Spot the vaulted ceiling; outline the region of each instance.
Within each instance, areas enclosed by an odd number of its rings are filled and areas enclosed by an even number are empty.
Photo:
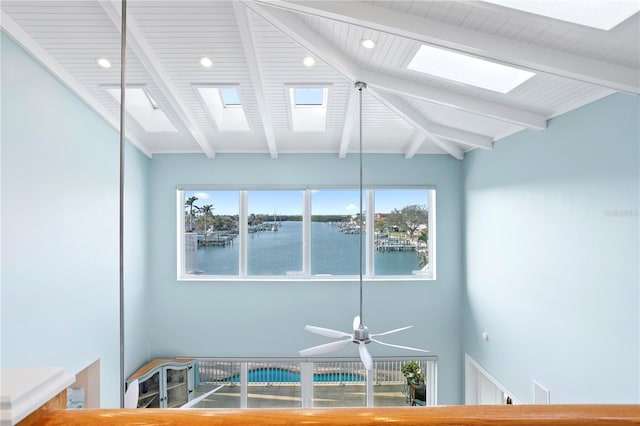
[[[148,132],[131,116],[126,121],[127,138],[148,156],[158,153],[202,153],[212,158],[219,153],[263,153],[275,158],[284,153],[332,153],[341,158],[359,149],[359,96],[353,82],[362,81],[369,85],[363,92],[363,152],[404,154],[407,159],[417,154],[447,154],[459,159],[470,149],[491,149],[494,142],[527,128],[544,132],[549,119],[618,91],[640,94],[640,17],[637,13],[610,30],[600,30],[477,1],[210,1],[131,0],[127,1],[126,86],[142,87],[177,130],[169,132]],[[114,127],[119,129],[119,102],[106,90],[120,85],[120,1],[1,1],[2,30],[7,33]],[[505,94],[409,70],[407,66],[421,45],[438,47],[534,72],[535,76]],[[325,131],[294,132],[287,88],[293,85],[328,87]],[[249,127],[249,131],[224,131],[211,116],[196,87],[236,86]],[[96,64],[96,58],[109,58],[113,66],[104,69]],[[302,58],[313,56],[316,65],[305,67]],[[211,58],[213,65],[207,68],[199,64],[202,57]],[[376,46],[368,50],[360,42],[365,39],[373,40]]]

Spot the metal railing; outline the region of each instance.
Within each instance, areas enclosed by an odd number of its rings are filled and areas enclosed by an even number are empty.
[[[339,386],[350,385],[365,385],[368,393],[375,393],[374,386],[401,385],[406,387],[407,381],[401,370],[403,363],[410,361],[418,361],[425,374],[425,405],[432,406],[437,404],[437,356],[425,356],[423,357],[377,357],[374,361],[374,369],[370,372],[366,371],[359,359],[353,358],[196,358],[197,371],[196,375],[199,383],[214,385],[237,386],[300,386],[312,394],[306,394],[309,400],[313,399],[313,385]],[[313,373],[306,376],[303,371],[306,364]],[[305,405],[305,393],[303,389],[302,406],[312,406],[311,401]],[[367,405],[373,406],[373,397],[367,399]],[[305,377],[312,377],[312,383],[305,383]],[[241,393],[246,396],[248,392],[245,387]],[[246,397],[241,406],[246,408]]]

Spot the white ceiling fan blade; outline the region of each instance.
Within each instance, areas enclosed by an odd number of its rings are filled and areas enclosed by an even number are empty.
[[[360,327],[359,326],[361,322],[359,314],[354,317],[353,324],[353,330],[355,330]]]
[[[299,351],[299,354],[304,357],[322,354],[337,351],[345,347],[352,342],[350,339],[344,340],[336,341],[312,347],[305,349]]]
[[[373,334],[371,334],[372,337],[386,335],[405,330],[413,327],[413,325],[409,325],[411,326],[408,326],[396,329],[381,333]]]
[[[367,349],[365,343],[361,341],[359,344],[359,351],[360,357],[366,370],[372,370],[373,368],[373,362],[372,358]]]
[[[409,350],[416,351],[425,352],[427,353],[431,351],[411,347],[398,345],[390,344],[373,339],[369,339],[372,341],[380,344],[386,346],[392,347]]]
[[[341,331],[314,326],[307,325],[304,330],[327,337],[333,338],[352,337],[352,335]]]

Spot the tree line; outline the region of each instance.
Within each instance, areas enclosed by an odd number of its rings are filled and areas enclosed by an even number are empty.
[[[380,214],[376,218],[374,226],[377,232],[386,233],[396,232],[405,234],[411,237],[420,237],[418,230],[425,232],[428,221],[428,211],[425,205],[409,205],[399,209],[394,209],[390,213]],[[189,232],[200,230],[205,231],[211,227],[216,230],[228,230],[238,226],[239,215],[214,215],[215,209],[214,204],[207,204],[200,206],[195,204],[198,199],[195,195],[185,200],[185,229]],[[248,225],[253,226],[276,221],[302,221],[302,215],[253,214],[248,215]],[[315,222],[328,223],[340,223],[352,221],[354,216],[348,215],[312,215],[311,220]]]

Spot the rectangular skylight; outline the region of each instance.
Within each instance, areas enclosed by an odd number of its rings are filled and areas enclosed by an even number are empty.
[[[518,69],[489,61],[443,49],[422,45],[407,67],[409,69],[442,78],[502,93],[507,93],[534,76],[535,73]]]
[[[251,131],[236,87],[223,86],[219,87],[205,86],[203,87],[195,87],[197,92],[200,96],[203,103],[209,113],[214,120],[218,130],[225,132],[244,132]]]
[[[324,132],[326,129],[326,122],[328,91],[328,87],[312,87],[293,86],[288,87],[289,105],[289,109],[291,120],[291,124],[293,132]]]
[[[240,107],[241,105],[240,98],[237,89],[234,87],[224,87],[219,89],[223,103],[225,107]]]
[[[610,30],[636,13],[640,12],[640,1],[634,0],[587,1],[583,0],[542,1],[504,0],[484,0],[488,2],[510,8],[569,22],[604,30]]]
[[[126,87],[125,99],[126,110],[140,125],[146,132],[177,132],[176,128],[145,89],[141,87]],[[120,87],[108,88],[107,90],[120,104]]]
[[[324,89],[319,87],[315,88],[295,87],[297,88],[293,88],[295,104],[297,106],[319,106],[323,105],[324,101]]]

